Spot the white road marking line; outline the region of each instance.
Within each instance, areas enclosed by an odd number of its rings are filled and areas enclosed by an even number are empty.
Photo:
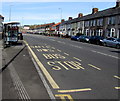
[[[82,49],[82,47],[74,45],[70,45],[70,46]]]
[[[87,64],[90,66],[98,70],[101,70],[101,68],[99,68],[91,64]]]
[[[48,93],[50,98],[52,99],[50,100],[56,101],[53,93],[52,92],[52,91],[47,83],[47,82],[44,77],[41,71],[35,61],[32,57],[31,53],[29,52],[30,55],[35,66],[35,68],[36,68],[40,78],[41,78],[42,81]]]
[[[112,55],[109,55],[105,53],[100,52],[93,50],[91,50],[92,52],[97,53],[102,55],[111,57],[116,59],[120,59],[120,58]]]
[[[120,79],[120,77],[115,75],[114,74],[114,78]]]
[[[65,42],[57,41],[59,43],[65,44]]]
[[[120,87],[115,87],[115,89],[120,90]]]

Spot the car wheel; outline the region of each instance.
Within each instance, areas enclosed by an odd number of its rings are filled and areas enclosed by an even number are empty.
[[[107,46],[107,44],[105,43],[102,44],[105,46]]]
[[[97,40],[96,44],[99,45],[99,42]]]
[[[118,45],[117,43],[116,48],[119,49],[120,47],[119,43]]]

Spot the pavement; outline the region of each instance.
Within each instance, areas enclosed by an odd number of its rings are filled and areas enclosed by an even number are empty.
[[[27,48],[23,42],[23,40],[16,45],[14,45],[10,47],[3,49],[3,52],[0,51],[0,56],[3,56],[3,58],[1,58],[0,59],[2,59],[2,73],[0,73],[1,76],[2,74],[2,83],[0,85],[2,87],[2,91],[0,93],[2,96],[3,101],[7,99],[11,100],[12,101],[18,101],[16,100],[21,99],[25,101],[31,101],[35,99],[37,99],[39,101],[43,100],[41,99],[46,99],[50,100],[50,98],[46,89],[43,83],[43,82],[38,74],[38,71],[37,71],[30,55]],[[1,44],[1,40],[0,42]]]

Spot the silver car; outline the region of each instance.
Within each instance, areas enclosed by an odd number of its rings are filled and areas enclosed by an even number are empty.
[[[103,45],[106,46],[116,47],[118,50],[120,47],[120,38],[106,38],[108,39],[103,39]]]

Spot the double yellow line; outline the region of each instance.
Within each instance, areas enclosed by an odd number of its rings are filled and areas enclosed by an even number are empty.
[[[49,82],[54,89],[59,89],[60,88],[57,84],[52,77],[48,72],[41,62],[40,62],[38,58],[30,47],[26,41],[24,41],[24,42],[28,48],[36,62],[42,71]]]

